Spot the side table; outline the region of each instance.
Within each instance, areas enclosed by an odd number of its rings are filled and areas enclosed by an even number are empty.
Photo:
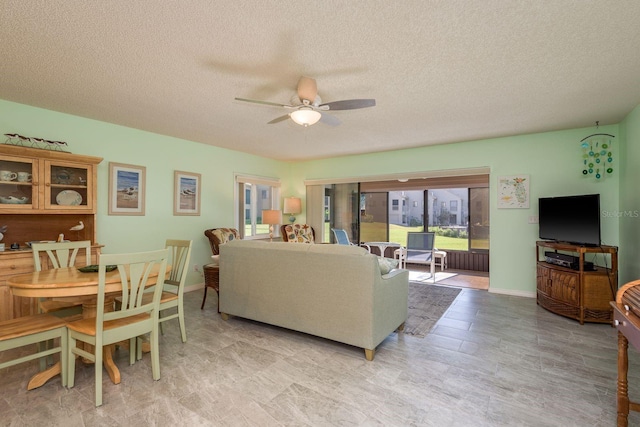
[[[201,309],[203,309],[206,300],[208,287],[210,287],[214,289],[217,295],[219,291],[219,265],[208,264],[203,266],[204,275],[205,281],[204,294]],[[218,303],[218,312],[220,312],[219,307]]]

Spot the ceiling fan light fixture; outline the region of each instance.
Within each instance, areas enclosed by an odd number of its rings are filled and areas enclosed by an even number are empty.
[[[296,123],[305,127],[312,125],[318,122],[322,116],[321,113],[310,108],[305,108],[303,107],[290,113],[291,119]]]

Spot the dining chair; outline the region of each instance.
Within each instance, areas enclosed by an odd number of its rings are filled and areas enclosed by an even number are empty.
[[[187,341],[184,317],[184,308],[183,299],[184,285],[188,271],[189,262],[191,253],[192,244],[192,240],[183,240],[167,239],[165,246],[169,251],[169,262],[171,269],[164,282],[164,287],[160,299],[159,316],[160,330],[163,334],[163,327],[162,323],[168,320],[178,318],[181,333],[182,343]],[[154,292],[147,290],[143,296],[143,304],[151,302]],[[163,310],[177,308],[176,312],[169,315],[163,316]],[[116,309],[122,301],[122,297],[116,297]]]
[[[150,333],[152,377],[155,381],[160,379],[158,332],[159,328],[159,306],[165,278],[169,249],[155,251],[124,254],[102,254],[99,259],[96,317],[84,319],[67,323],[68,337],[68,358],[67,383],[70,388],[74,386],[75,366],[75,355],[80,356],[94,362],[95,376],[95,406],[102,406],[102,386],[103,352],[111,350],[108,346],[129,339],[130,351],[130,365],[135,363],[136,355],[133,349],[137,348],[141,352],[140,336]],[[122,302],[118,310],[107,312],[105,308],[105,301],[108,297],[105,291],[107,266],[116,265],[122,288],[118,292]],[[153,269],[157,269],[158,273],[152,300],[146,303],[142,302],[149,280],[149,276]],[[76,346],[77,340],[94,346],[94,354]]]
[[[37,273],[42,270],[41,260],[40,256],[42,252],[46,253],[53,269],[56,269],[75,266],[79,253],[84,250],[84,262],[82,265],[91,265],[91,241],[87,241],[42,243],[32,243],[31,246],[33,253],[34,269]],[[59,317],[63,317],[80,313],[82,306],[78,303],[58,301],[47,298],[41,298],[39,302],[39,312],[44,313],[52,313]]]
[[[41,253],[47,253],[49,262],[53,269],[56,269],[75,266],[77,257],[80,262],[82,258],[77,256],[84,250],[84,265],[89,265],[91,262],[91,241],[64,242],[38,243],[31,243],[34,265],[34,271],[38,272],[42,270]],[[49,313],[56,316],[70,320],[72,316],[79,316],[82,312],[82,304],[78,302],[61,301],[49,298],[40,298],[38,301],[38,313]],[[52,347],[54,342],[50,341],[47,343],[42,342],[38,344],[43,352],[45,345]],[[46,366],[46,357],[40,360],[40,370],[44,370]],[[50,363],[53,363],[53,358],[49,357]]]
[[[61,366],[61,378],[62,386],[67,386],[67,335],[66,322],[58,317],[48,314],[38,314],[0,321],[0,352],[34,344],[39,344],[35,353],[11,359],[0,363],[0,370],[5,368],[37,359],[44,360],[48,357],[60,352]],[[39,345],[59,338],[59,346],[54,346]]]

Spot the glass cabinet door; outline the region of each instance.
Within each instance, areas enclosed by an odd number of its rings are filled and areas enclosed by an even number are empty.
[[[81,165],[72,163],[67,163],[47,161],[45,164],[46,179],[45,192],[45,209],[61,209],[82,210],[91,209],[93,195],[91,190],[92,182],[92,175],[90,166]]]
[[[32,181],[37,179],[37,163],[27,159],[16,157],[2,157],[0,160],[0,209],[33,209],[37,208],[37,182]]]

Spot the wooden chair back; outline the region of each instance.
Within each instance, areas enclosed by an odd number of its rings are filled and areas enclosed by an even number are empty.
[[[280,227],[283,242],[299,243],[315,243],[315,232],[312,226],[305,224],[285,224]]]
[[[79,252],[84,249],[85,252],[84,265],[91,265],[91,241],[86,241],[43,243],[32,243],[31,245],[33,252],[34,267],[35,271],[42,271],[40,252],[46,252],[54,269],[74,266]]]
[[[232,240],[241,238],[239,233],[237,229],[233,228],[214,228],[205,230],[204,234],[208,237],[212,251],[213,255],[219,255],[219,249],[220,245]]]

